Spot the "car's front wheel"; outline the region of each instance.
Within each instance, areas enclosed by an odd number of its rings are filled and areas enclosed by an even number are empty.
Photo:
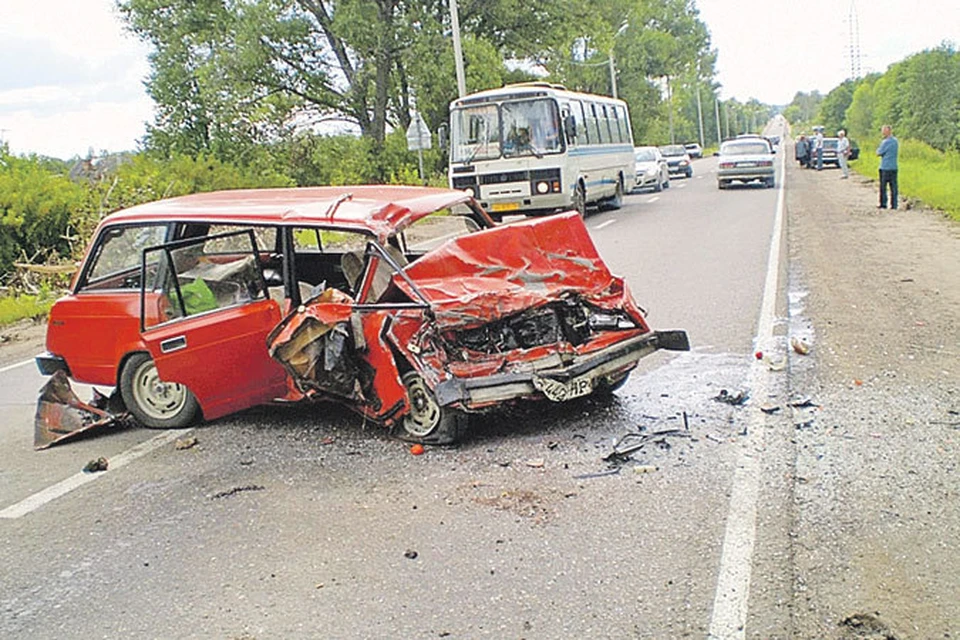
[[[586,198],[585,189],[582,183],[578,183],[575,189],[572,205],[572,208],[578,212],[582,218],[586,216]]]
[[[193,393],[184,385],[162,381],[151,357],[145,353],[138,353],[131,356],[125,363],[121,372],[120,381],[121,397],[126,407],[141,424],[148,428],[166,429],[187,427],[193,423],[199,412],[199,405]]]
[[[442,445],[455,443],[466,427],[466,415],[461,411],[439,405],[433,392],[428,386],[420,374],[414,371],[410,371],[402,376],[402,382],[406,388],[410,404],[410,410],[403,418],[403,427],[407,439],[418,443]]]

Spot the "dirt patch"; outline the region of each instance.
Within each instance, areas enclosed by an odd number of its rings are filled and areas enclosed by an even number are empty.
[[[815,397],[818,406],[796,431],[796,472],[794,528],[796,637],[850,639],[951,637],[960,627],[959,553],[955,532],[960,525],[959,469],[960,433],[952,424],[960,411],[960,226],[937,211],[903,206],[897,211],[878,209],[877,182],[855,174],[843,181],[838,170],[804,170],[789,162],[786,195],[791,276],[792,334],[800,333],[812,343],[811,355],[790,360],[792,393],[799,397]],[[883,621],[866,615],[850,616],[850,611],[883,612]],[[893,635],[891,629],[906,630],[907,635]]]
[[[0,327],[0,366],[5,366],[29,359],[45,350],[46,321],[25,320],[13,324]]]

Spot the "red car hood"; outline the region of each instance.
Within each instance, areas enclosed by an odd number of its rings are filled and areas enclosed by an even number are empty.
[[[637,311],[624,288],[622,279],[612,275],[598,253],[580,216],[575,211],[501,226],[451,240],[405,268],[405,272],[434,309],[438,323],[445,328],[475,326],[555,300],[565,294],[577,293],[601,307],[619,307]],[[393,281],[413,297],[408,284],[398,276]]]

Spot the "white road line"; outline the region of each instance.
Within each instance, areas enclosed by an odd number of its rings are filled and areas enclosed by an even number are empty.
[[[0,373],[2,373],[27,365],[34,364],[35,360],[31,359],[14,364],[10,365],[0,368]]]
[[[686,183],[680,182],[682,183],[677,183],[675,186],[678,188],[686,188]],[[673,184],[670,186],[674,186]]]
[[[709,640],[740,640],[746,637],[746,624],[753,554],[756,535],[756,518],[761,476],[765,429],[762,412],[753,412],[747,426],[747,434],[739,455],[734,476],[716,591],[708,636]],[[759,351],[772,346],[778,284],[781,240],[784,211],[784,182],[781,177],[778,195],[755,346]],[[748,376],[748,385],[753,399],[766,397],[769,369],[759,361],[754,361]],[[784,154],[781,154],[781,176],[784,176]]]
[[[42,490],[28,497],[23,500],[0,511],[0,519],[17,519],[68,493],[73,490],[97,479],[116,470],[162,446],[174,441],[192,431],[192,429],[166,431],[119,454],[109,459],[108,471],[102,472],[88,473],[80,472]]]
[[[649,205],[650,204],[657,202],[660,198],[659,196],[656,196],[652,197],[646,201]]]
[[[615,223],[617,221],[612,219],[604,222],[598,225],[593,228],[595,230],[600,230]]]

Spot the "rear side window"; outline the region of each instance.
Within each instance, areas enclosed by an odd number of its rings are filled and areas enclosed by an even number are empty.
[[[164,242],[167,229],[166,224],[152,224],[154,225],[113,227],[103,230],[91,255],[90,263],[86,271],[85,277],[78,290],[83,291],[126,289],[140,289],[140,267],[142,250]]]

